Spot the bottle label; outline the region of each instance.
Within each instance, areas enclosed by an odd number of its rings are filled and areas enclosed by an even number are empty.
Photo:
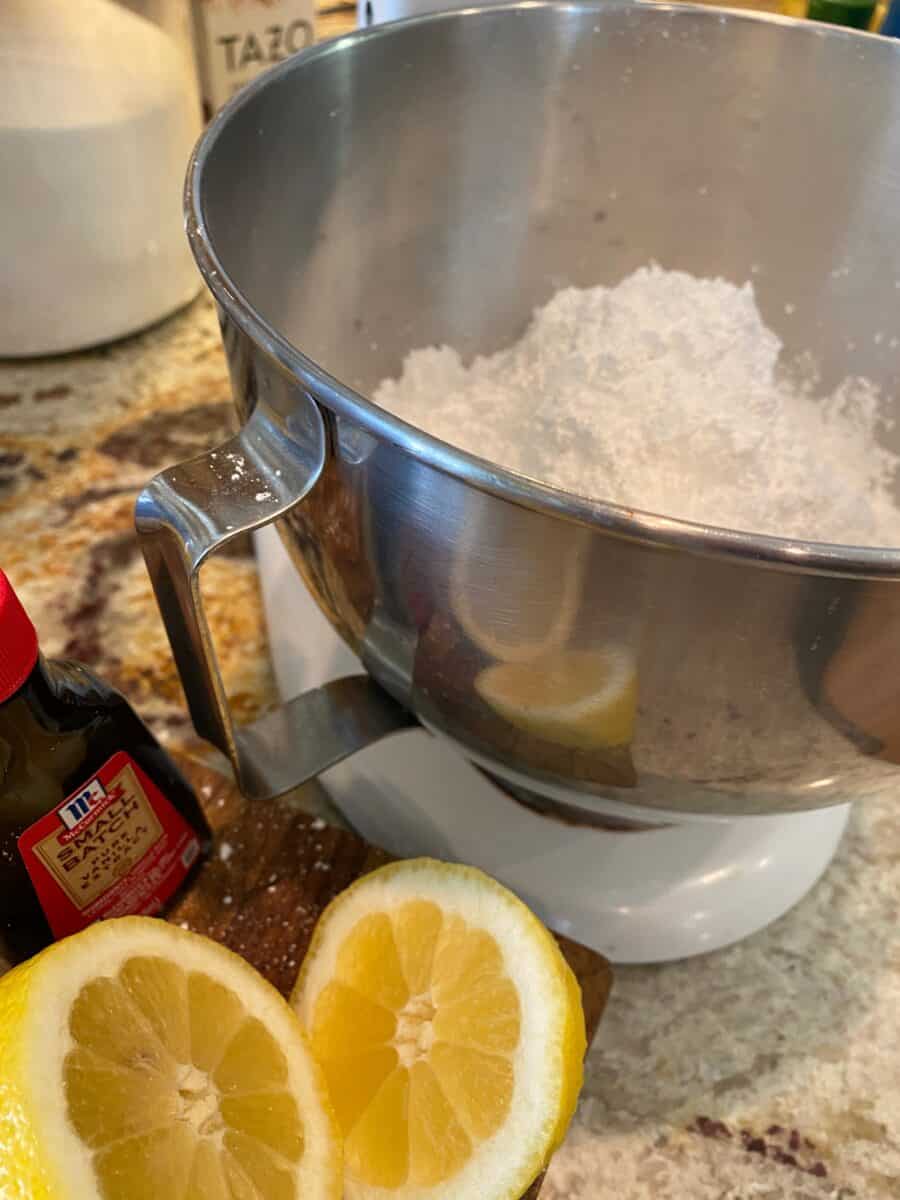
[[[113,755],[93,777],[20,835],[17,845],[55,938],[67,936],[99,919],[134,914],[156,914],[179,887],[200,852],[199,840],[194,830],[128,754],[120,751]]]

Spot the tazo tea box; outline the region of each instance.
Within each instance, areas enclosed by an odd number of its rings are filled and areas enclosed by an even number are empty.
[[[210,116],[236,92],[260,73],[309,45],[314,41],[315,0],[194,0],[198,60],[206,114]]]

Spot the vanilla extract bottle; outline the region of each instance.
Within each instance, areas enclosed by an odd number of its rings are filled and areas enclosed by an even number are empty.
[[[79,663],[43,658],[35,629],[4,573],[0,570],[0,956],[11,964],[30,957],[53,940],[72,934],[101,918],[161,912],[185,885],[209,847],[210,833],[195,794],[162,748],[122,695]]]

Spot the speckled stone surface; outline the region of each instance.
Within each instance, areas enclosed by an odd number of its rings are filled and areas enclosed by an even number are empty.
[[[604,1022],[589,1058],[585,1090],[575,1127],[553,1163],[544,1193],[551,1200],[645,1200],[825,1200],[900,1197],[900,784],[895,793],[859,806],[837,860],[811,896],[773,927],[732,949],[660,968],[620,968]],[[196,754],[203,746],[194,738],[133,531],[132,510],[135,493],[156,469],[221,440],[232,424],[227,378],[212,306],[204,299],[148,333],[104,349],[60,359],[0,366],[0,557],[38,626],[46,652],[81,657],[122,688],[169,744]],[[254,561],[245,550],[209,564],[204,590],[227,689],[242,720],[250,718],[275,699]]]
[[[220,442],[234,426],[229,388],[213,305],[205,297],[151,331],[93,352],[0,367],[0,564],[10,577],[37,626],[45,653],[83,659],[125,692],[163,737],[192,742],[181,690],[134,531],[133,506],[137,492],[156,470]],[[203,571],[203,590],[227,688],[240,719],[249,719],[274,698],[254,563],[247,543],[227,556],[214,558]]]
[[[553,1164],[545,1194],[556,1200],[610,1195],[625,1200],[701,1197],[711,1200],[843,1200],[900,1196],[900,939],[897,934],[900,893],[900,810],[894,794],[859,805],[839,854],[823,880],[799,906],[767,930],[726,951],[658,968],[618,968],[611,1001],[592,1051],[578,1124]]]

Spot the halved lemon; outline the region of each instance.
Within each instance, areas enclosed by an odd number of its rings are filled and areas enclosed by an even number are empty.
[[[389,865],[361,879],[333,901],[321,917],[292,999],[325,1075],[345,1141],[345,1195],[347,1199],[518,1200],[562,1139],[573,1113],[582,1079],[585,1031],[579,986],[551,934],[522,902],[479,870],[420,859]]]
[[[336,1200],[341,1194],[341,1142],[323,1081],[294,1014],[279,994],[246,962],[212,941],[148,917],[105,921],[50,947],[0,980],[0,1197],[10,1200]]]
[[[476,691],[495,711],[512,725],[543,739],[570,748],[590,750],[628,745],[633,739],[638,697],[637,674],[633,657],[625,650],[611,647],[600,650],[563,652],[526,663],[500,663],[484,669],[475,680]]]

